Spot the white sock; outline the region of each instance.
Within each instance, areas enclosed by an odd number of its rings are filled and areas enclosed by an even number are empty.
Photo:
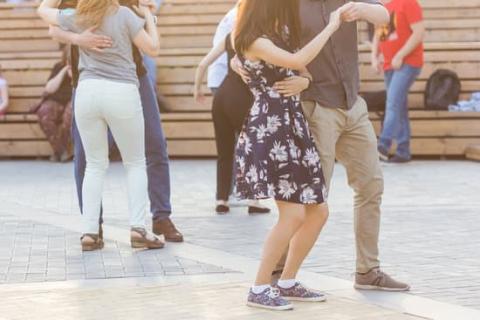
[[[266,208],[266,206],[262,205],[259,200],[248,200],[248,206],[251,206],[259,208]]]
[[[292,287],[296,284],[296,280],[294,279],[288,279],[284,280],[280,279],[277,283],[278,286],[284,289],[288,289]]]
[[[216,203],[216,205],[220,205],[229,206],[228,201],[222,200],[217,200]]]
[[[262,293],[264,291],[271,286],[267,284],[268,285],[261,285],[255,286],[255,285],[251,288],[253,292],[253,293],[258,294]]]

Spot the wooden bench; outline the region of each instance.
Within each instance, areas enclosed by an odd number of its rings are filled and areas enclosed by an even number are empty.
[[[159,89],[171,103],[175,112],[162,115],[162,122],[167,137],[170,155],[178,157],[189,157],[193,156],[210,157],[216,155],[213,129],[210,112],[210,104],[198,105],[193,101],[192,92],[194,71],[197,64],[207,52],[217,23],[234,2],[230,0],[169,0],[162,8],[160,15],[160,26],[163,48],[158,58]],[[24,10],[12,10],[12,6],[0,3],[0,40],[2,44],[0,51],[0,62],[11,87],[11,104],[8,115],[0,121],[0,157],[42,157],[50,154],[51,149],[38,125],[36,116],[27,114],[29,107],[38,100],[52,67],[59,59],[58,45],[49,39],[46,26],[35,16],[32,5]],[[433,112],[423,110],[423,90],[428,77],[436,68],[448,68],[456,70],[462,80],[462,98],[468,98],[471,93],[480,88],[480,37],[474,42],[426,42],[426,64],[409,97],[412,125],[412,147],[414,155],[463,156],[468,145],[480,143],[480,113],[463,113]],[[435,31],[442,25],[431,22],[449,19],[459,22],[461,13],[474,20],[479,13],[471,8],[478,1],[468,0],[456,1],[453,9],[449,1],[439,0],[423,0],[426,20]],[[383,89],[383,76],[374,74],[370,69],[368,44],[360,44],[361,91]],[[381,121],[376,114],[371,114],[372,121],[378,133]],[[463,32],[477,33],[476,24],[470,24]],[[446,27],[455,30],[462,23],[452,24]],[[9,46],[5,50],[4,39]],[[363,32],[361,27],[360,40]]]
[[[472,144],[474,145],[469,145],[466,150],[466,158],[471,160],[480,161],[480,144]]]

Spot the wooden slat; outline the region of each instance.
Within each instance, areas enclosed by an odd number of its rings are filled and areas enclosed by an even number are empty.
[[[52,149],[50,145],[47,141],[0,141],[0,157],[46,157],[52,154]]]
[[[159,16],[162,50],[157,60],[159,69],[159,90],[165,95],[176,112],[162,115],[162,122],[168,142],[169,154],[174,157],[204,156],[209,157],[216,155],[213,129],[210,111],[211,97],[206,105],[200,105],[194,102],[191,95],[194,70],[199,61],[208,51],[218,22],[234,4],[235,0],[167,0]],[[0,156],[47,156],[52,151],[36,121],[36,115],[26,114],[32,104],[37,102],[52,67],[60,57],[58,44],[49,39],[46,25],[35,15],[33,3],[20,10],[13,10],[11,5],[0,4],[0,60],[11,87],[11,103],[8,116],[0,118]],[[426,64],[409,97],[409,105],[413,108],[423,107],[423,89],[427,78],[438,67],[456,70],[463,82],[462,98],[466,98],[480,87],[480,11],[480,0],[420,0],[423,7],[427,30],[427,37],[425,58]],[[412,111],[410,115],[412,126],[412,150],[415,155],[462,155],[469,144],[480,143],[480,113],[457,113],[422,111]],[[382,76],[374,74],[369,67],[369,46],[363,43],[360,47],[360,68],[362,80],[362,90],[379,90],[384,88]],[[380,128],[380,121],[377,115],[370,114],[377,133]],[[365,25],[360,23],[360,40],[365,39]]]
[[[171,157],[214,157],[217,155],[215,141],[213,140],[174,140],[167,142],[167,146],[168,152]]]
[[[466,154],[466,158],[471,160],[480,161],[480,144],[476,144],[478,145],[470,145],[467,147]]]

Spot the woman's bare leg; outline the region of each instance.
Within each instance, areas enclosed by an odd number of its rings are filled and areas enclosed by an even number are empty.
[[[328,218],[328,206],[325,204],[305,205],[306,216],[304,221],[300,228],[296,232],[291,240],[284,269],[280,279],[285,280],[295,279],[299,269],[301,266],[304,260],[314,245],[320,233]]]
[[[279,218],[277,224],[272,229],[268,235],[264,245],[262,260],[259,269],[255,283],[257,286],[270,284],[271,276],[274,269],[277,263],[285,251],[291,239],[305,221],[306,213],[306,206],[299,204],[280,201],[276,201],[279,211]]]

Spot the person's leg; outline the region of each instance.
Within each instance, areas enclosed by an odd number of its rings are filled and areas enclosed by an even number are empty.
[[[147,55],[143,55],[143,60],[145,67],[147,71],[147,75],[153,88],[156,88],[157,82],[157,64],[154,57],[151,57]]]
[[[74,90],[72,96],[72,138],[74,154],[74,174],[77,193],[77,197],[80,210],[81,213],[83,213],[83,198],[82,189],[85,172],[86,164],[85,154],[83,146],[78,128],[75,114],[76,98],[76,90]]]
[[[337,158],[346,167],[349,184],[355,192],[354,205],[354,211],[357,259],[357,272],[363,273],[379,266],[378,253],[378,240],[380,221],[380,208],[383,191],[383,177],[378,156],[376,136],[368,114],[366,103],[362,98],[358,98],[357,102],[348,113],[350,124],[339,138],[336,149]]]
[[[61,138],[62,152],[61,161],[65,161],[70,160],[72,155],[71,144],[71,138],[72,116],[72,109],[71,102],[68,102],[65,107],[63,113],[61,122],[59,126],[59,134]]]
[[[130,224],[132,228],[140,228],[145,229],[145,223],[147,199],[148,194],[147,190],[148,186],[146,170],[145,147],[145,134],[143,114],[139,93],[137,89],[134,85],[109,85],[106,89],[110,95],[101,100],[105,101],[103,113],[121,154],[123,163],[126,170],[130,218]]]
[[[77,124],[75,112],[76,98],[76,89],[73,90],[71,105],[72,109],[72,113],[71,138],[73,143],[74,159],[74,175],[77,194],[77,198],[79,206],[80,212],[83,215],[83,183],[85,175],[86,165],[86,158],[84,149],[82,141]],[[100,227],[103,223],[103,209],[101,205],[100,212],[100,217],[99,219]],[[109,136],[108,141],[108,150],[110,147],[113,143],[113,138],[112,140]],[[101,227],[99,233],[102,238],[103,234],[102,228]]]
[[[266,285],[270,284],[272,272],[273,272],[277,263],[287,248],[294,235],[299,229],[305,221],[306,215],[305,205],[280,201],[276,201],[279,212],[279,217],[276,225],[272,229],[266,239],[264,245],[261,263],[256,277],[255,284],[257,286]]]
[[[380,159],[383,161],[387,161],[389,158],[389,154],[390,150],[385,146],[383,146],[379,141],[377,147],[379,154]],[[389,70],[384,72],[384,81],[386,93],[386,94],[388,98],[388,92],[391,82],[393,75],[393,70]],[[385,128],[385,123],[387,112],[388,114],[387,107],[387,100],[385,103],[385,109],[384,116],[382,120],[382,125],[380,129],[380,134],[382,133]]]
[[[406,74],[405,75],[404,79],[406,83],[405,86],[406,92],[405,97],[402,103],[400,116],[401,120],[398,133],[396,139],[397,142],[396,155],[395,159],[402,161],[406,161],[411,159],[410,143],[411,135],[408,102],[408,92],[418,76],[421,70],[420,68],[415,68],[405,64],[402,72]]]
[[[163,247],[164,243],[154,236],[146,231],[146,211],[148,191],[148,185],[146,168],[145,147],[145,128],[142,105],[138,89],[135,85],[111,82],[106,82],[103,103],[103,114],[115,140],[119,149],[126,172],[131,232],[131,247],[138,248],[158,249]]]
[[[75,103],[75,116],[78,132],[84,147],[86,163],[82,187],[83,220],[84,224],[83,230],[85,234],[98,234],[99,230],[99,220],[104,178],[105,173],[108,166],[108,149],[107,126],[104,120],[100,108],[95,99],[96,93],[100,93],[97,81],[85,80],[80,83],[77,92]]]
[[[329,189],[335,163],[335,147],[341,131],[346,122],[346,117],[343,111],[335,109],[331,109],[323,107],[311,101],[307,101],[302,103],[304,114],[313,137],[320,156],[322,169],[327,186],[327,189]],[[285,253],[278,263],[272,278],[273,283],[281,274],[287,257]]]
[[[53,150],[55,158],[58,160],[61,155],[63,151],[62,139],[60,139],[59,124],[58,126],[59,121],[62,117],[63,112],[63,107],[57,101],[46,99],[41,105],[36,112],[38,117],[38,121],[40,126],[42,130],[45,134]]]
[[[337,158],[347,169],[348,182],[354,191],[354,227],[356,242],[356,287],[366,282],[375,283],[379,289],[390,290],[406,290],[409,286],[391,279],[387,274],[379,273],[379,251],[378,244],[381,213],[380,208],[384,185],[383,176],[377,150],[377,141],[373,126],[370,122],[366,103],[360,96],[352,109],[348,111],[348,124],[337,142],[336,150]]]
[[[308,210],[306,205],[301,204],[277,201],[277,205],[279,210],[279,218],[277,223],[270,232],[265,242],[261,262],[254,285],[250,291],[247,304],[252,306],[271,309],[284,310],[291,308],[291,304],[286,301],[285,298],[290,300],[313,301],[325,301],[325,296],[308,289],[295,281],[295,277],[301,264],[313,245],[327,217],[327,211],[326,206],[311,206]],[[270,284],[272,271],[273,271],[278,260],[285,251],[290,243],[290,248],[288,251],[287,266],[283,274],[290,278],[286,279],[282,277],[275,286],[278,290],[278,293],[272,295]]]
[[[386,112],[385,118],[382,132],[378,143],[379,149],[382,153],[391,149],[393,141],[398,137],[401,130],[402,123],[404,123],[404,115],[408,112],[407,107],[409,89],[416,77],[416,73],[412,69],[418,70],[417,69],[405,64],[400,69],[388,74],[386,81],[388,82]],[[403,135],[407,135],[406,131]]]
[[[288,253],[284,270],[280,278],[275,286],[279,289],[281,296],[289,300],[317,302],[321,302],[326,300],[326,296],[318,292],[309,289],[296,280],[297,274],[304,260],[314,245],[328,217],[328,207],[325,203],[318,205],[305,205],[306,215],[305,220],[301,226],[296,232],[290,241]]]
[[[288,253],[284,269],[282,274],[280,280],[296,279],[297,273],[306,257],[314,245],[320,233],[328,218],[328,207],[325,203],[320,205],[305,205],[306,213],[305,220],[301,226],[294,235],[290,242]]]
[[[164,234],[166,241],[179,242],[183,241],[183,236],[176,228],[170,219],[172,209],[170,199],[170,184],[169,161],[167,150],[167,144],[161,124],[160,114],[154,90],[147,76],[139,77],[140,86],[139,90],[143,109],[143,113],[145,124],[145,148],[147,164],[148,186],[148,190],[151,207],[150,209],[153,216],[153,232],[158,235]]]
[[[227,204],[229,196],[231,192],[234,155],[235,135],[234,129],[231,125],[224,113],[222,106],[214,103],[212,111],[212,115],[214,126],[217,151],[217,187],[216,200],[225,202],[225,206]],[[221,213],[226,213],[222,211]]]
[[[171,213],[170,192],[170,184],[169,161],[167,150],[167,144],[161,124],[160,114],[153,89],[147,76],[140,77],[140,93],[145,123],[145,149],[147,161],[148,183],[149,194],[151,205],[151,209],[154,219],[164,219],[169,217]]]

